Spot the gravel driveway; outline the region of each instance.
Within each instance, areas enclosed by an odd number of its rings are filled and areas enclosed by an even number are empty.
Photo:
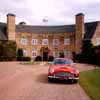
[[[75,84],[57,83],[48,83],[47,76],[48,66],[44,65],[22,65],[17,62],[0,62],[0,100],[90,100],[90,99],[85,93],[79,85],[80,84]],[[92,66],[81,64],[83,65],[77,64],[75,65],[81,70],[79,71],[90,69],[94,67],[90,67]]]

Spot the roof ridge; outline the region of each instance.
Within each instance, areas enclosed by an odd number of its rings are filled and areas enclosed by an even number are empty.
[[[0,22],[0,24],[7,24],[4,22]]]
[[[70,26],[74,26],[76,24],[64,25],[47,25],[49,26],[45,25],[18,25],[18,24],[15,26],[19,26],[32,27],[59,27]]]

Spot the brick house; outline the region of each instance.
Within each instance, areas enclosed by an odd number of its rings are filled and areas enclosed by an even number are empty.
[[[58,57],[59,57],[59,53],[63,52],[66,58],[67,57],[71,57],[73,52],[74,52],[77,54],[81,52],[82,40],[91,40],[94,45],[100,45],[100,21],[85,23],[84,22],[84,14],[82,13],[80,13],[76,15],[75,18],[76,23],[72,25],[53,26],[35,26],[23,24],[19,25],[15,25],[15,17],[17,17],[13,14],[8,14],[7,17],[7,24],[5,23],[0,23],[0,40],[9,40],[16,41],[17,45],[17,49],[20,48],[24,49],[23,50],[24,56],[27,56],[32,58],[33,59],[37,56],[39,55],[46,58],[51,55],[51,56]]]

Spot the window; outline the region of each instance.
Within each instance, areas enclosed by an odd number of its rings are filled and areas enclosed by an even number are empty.
[[[32,56],[35,57],[37,56],[37,51],[36,50],[32,50]]]
[[[100,38],[97,38],[97,45],[100,45]]]
[[[43,39],[42,44],[44,45],[48,45],[48,39]]]
[[[53,45],[59,45],[59,39],[53,39]]]
[[[37,45],[37,39],[32,39],[32,45]]]
[[[22,38],[21,41],[22,46],[23,45],[27,45],[27,39],[26,38]]]
[[[55,51],[54,53],[53,51],[53,56],[56,58],[60,57],[59,56],[59,51]]]
[[[27,50],[23,50],[23,56],[27,56]]]
[[[66,57],[71,55],[71,51],[64,51],[64,56]]]
[[[69,39],[64,39],[64,45],[70,45],[70,39],[68,38]]]

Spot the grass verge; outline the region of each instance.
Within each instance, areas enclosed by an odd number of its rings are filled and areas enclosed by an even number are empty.
[[[79,83],[90,97],[91,97],[92,100],[100,100],[100,69],[96,69],[96,70],[87,71],[83,72],[80,73],[80,78]]]
[[[25,61],[27,62],[24,61],[22,62],[20,62],[20,64],[27,65],[31,65],[40,64],[42,62],[37,62]]]
[[[30,65],[41,64],[42,62],[43,61],[33,61],[35,62],[31,61],[23,61],[19,63],[25,65]],[[43,64],[46,65],[51,65],[53,63],[51,62],[43,62]]]

